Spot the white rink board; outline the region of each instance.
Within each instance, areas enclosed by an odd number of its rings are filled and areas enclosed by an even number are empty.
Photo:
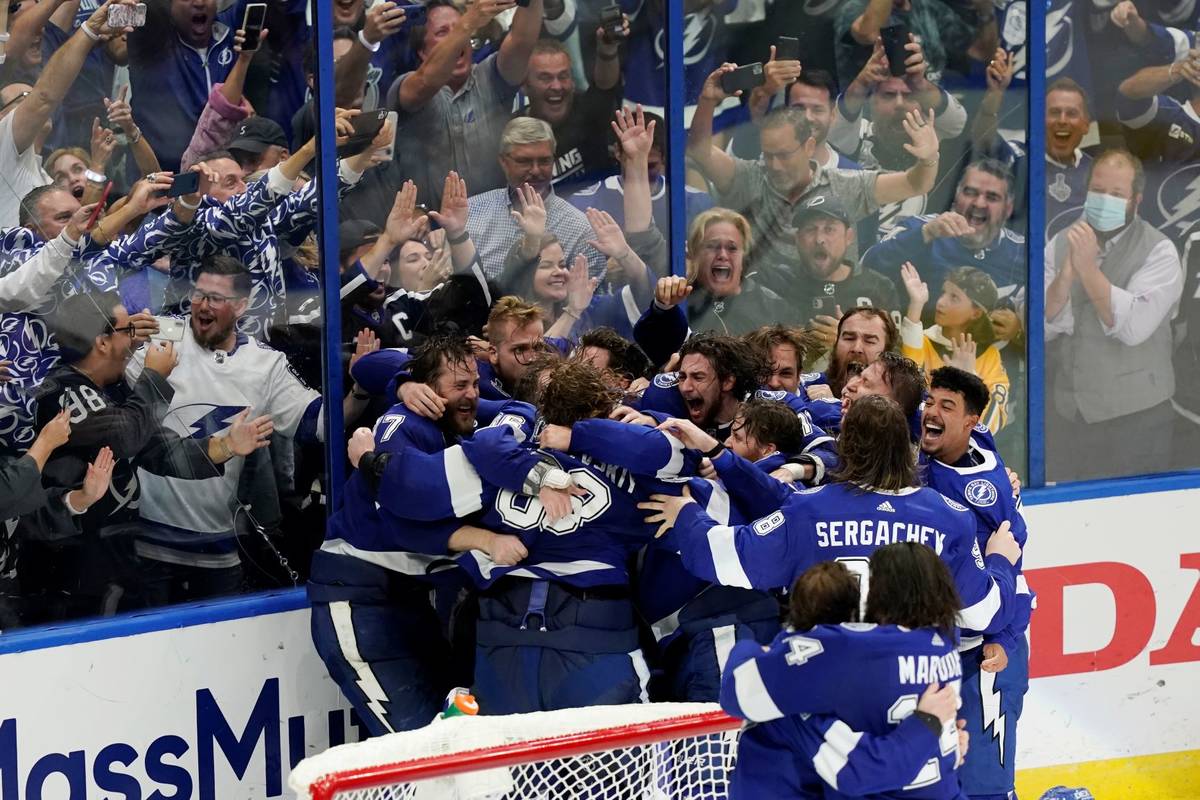
[[[1200,489],[1031,506],[1025,509],[1031,543],[1023,565],[1032,585],[1037,583],[1037,570],[1067,565],[1108,564],[1102,571],[1122,575],[1120,601],[1102,584],[1070,586],[1062,593],[1063,644],[1067,654],[1104,649],[1113,639],[1118,613],[1122,624],[1117,640],[1132,656],[1126,664],[1101,671],[1080,671],[1032,680],[1018,735],[1018,766],[1027,768],[1200,748],[1200,647],[1194,649],[1188,662],[1151,665],[1151,653],[1162,648],[1177,627],[1185,628],[1184,641],[1200,646],[1200,586],[1200,562],[1189,568],[1181,568],[1181,555],[1200,554]],[[1030,632],[1034,649],[1041,634],[1051,623],[1046,602],[1040,600]],[[1149,606],[1128,601],[1138,586],[1153,598]],[[1035,670],[1045,651],[1031,655]],[[1194,593],[1190,614],[1180,619]]]
[[[0,656],[0,799],[5,800],[64,800],[148,798],[156,791],[176,800],[247,800],[282,796],[289,770],[300,758],[328,748],[332,729],[336,740],[358,741],[358,732],[350,727],[348,707],[311,645],[308,613],[307,609]],[[72,790],[63,774],[48,776],[40,793],[28,786],[37,761],[48,754],[82,751],[67,767],[77,781]],[[122,775],[134,776],[141,790],[121,789]],[[21,792],[12,790],[14,745]]]
[[[326,748],[331,737],[357,740],[344,703],[311,646],[306,609],[0,656],[0,800],[82,800],[86,798],[149,798],[156,790],[180,800],[250,800],[286,796],[286,776],[294,759]],[[1021,768],[1196,748],[1200,725],[1197,662],[1151,666],[1149,653],[1165,645],[1197,583],[1198,570],[1180,568],[1180,554],[1200,551],[1200,489],[1029,507],[1026,511],[1033,543],[1025,564],[1033,583],[1064,564],[1113,563],[1129,577],[1135,569],[1154,590],[1153,632],[1147,645],[1134,649],[1139,637],[1127,635],[1129,621],[1148,623],[1145,605],[1137,615],[1122,607],[1126,627],[1120,638],[1132,650],[1129,663],[1099,672],[1082,671],[1034,680],[1019,731]],[[1104,649],[1112,637],[1115,616],[1111,590],[1097,585],[1065,589],[1063,647],[1068,653]],[[59,770],[43,779],[41,792],[27,784],[47,767]],[[1045,624],[1045,601],[1035,616],[1034,628]],[[140,785],[121,790],[122,776]],[[63,773],[74,775],[74,793]]]

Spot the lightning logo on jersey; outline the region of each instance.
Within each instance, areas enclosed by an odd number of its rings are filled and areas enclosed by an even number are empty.
[[[998,745],[999,763],[1004,766],[1005,739],[1006,733],[1006,717],[1002,711],[1001,692],[995,687],[996,673],[984,670],[980,670],[979,676],[983,718],[983,728],[986,732],[991,727],[993,739]]]
[[[232,424],[233,418],[246,409],[246,406],[237,406],[202,404],[192,404],[175,409],[170,413],[180,422],[181,428],[190,438],[201,439],[221,433]]]

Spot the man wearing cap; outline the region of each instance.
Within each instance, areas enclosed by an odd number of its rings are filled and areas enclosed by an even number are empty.
[[[832,346],[836,337],[838,322],[843,312],[855,307],[876,307],[891,313],[899,312],[899,305],[895,286],[889,279],[873,270],[860,267],[847,253],[853,245],[855,233],[849,213],[835,195],[824,193],[813,196],[798,208],[794,218],[796,245],[801,269],[779,282],[776,273],[759,272],[759,281],[795,304],[800,312],[810,314],[809,328],[823,337],[827,346]]]
[[[227,148],[247,176],[271,168],[290,157],[289,143],[282,127],[274,121],[264,116],[251,116],[241,123]]]
[[[1011,298],[1018,306],[1022,306],[1026,279],[1025,237],[1004,226],[1012,212],[1014,181],[1012,173],[1004,163],[985,157],[968,165],[959,182],[951,210],[941,214],[913,216],[902,221],[888,238],[867,250],[862,259],[863,266],[876,270],[900,284],[900,266],[906,262],[912,262],[931,286],[940,286],[949,271],[963,265],[972,265],[989,275],[999,289],[1001,300]]]
[[[757,269],[787,268],[797,262],[793,218],[796,208],[815,194],[825,192],[838,195],[853,221],[865,218],[884,205],[926,193],[933,188],[939,164],[939,140],[933,126],[934,113],[924,116],[915,110],[906,115],[903,126],[911,142],[905,146],[916,161],[904,172],[884,173],[874,170],[828,169],[815,161],[816,142],[808,116],[800,109],[786,108],[770,113],[761,125],[762,159],[758,162],[735,158],[714,143],[712,127],[714,108],[728,96],[721,87],[721,76],[735,68],[729,63],[712,73],[705,82],[690,129],[687,154],[713,186],[717,203],[744,213],[750,220],[757,245],[750,258]]]

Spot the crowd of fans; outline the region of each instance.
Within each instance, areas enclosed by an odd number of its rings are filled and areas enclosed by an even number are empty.
[[[245,46],[247,0],[147,0],[144,25],[112,24],[134,0],[28,0],[11,5],[0,95],[0,503],[0,629],[139,608],[305,581],[314,550],[348,555],[325,531],[324,404],[340,401],[347,428],[376,426],[374,449],[398,428],[394,403],[438,422],[432,454],[496,420],[534,437],[559,414],[542,446],[567,450],[554,428],[601,414],[637,427],[685,419],[708,440],[672,433],[689,448],[720,441],[783,481],[819,485],[840,467],[836,439],[846,410],[868,394],[891,397],[919,441],[929,378],[949,367],[980,378],[984,394],[964,390],[980,426],[1012,463],[1024,454],[1027,296],[1024,4],[999,0],[850,0],[838,3],[686,1],[687,152],[666,147],[663,2],[559,0],[429,0],[420,6],[346,0],[333,3],[341,297],[344,398],[321,395],[322,269],[318,255],[313,30],[307,2],[270,2],[254,49]],[[1053,481],[1189,467],[1200,448],[1200,340],[1187,323],[1197,292],[1192,256],[1200,62],[1195,19],[1176,19],[1153,2],[1052,0],[1047,25],[1045,300],[1047,477]],[[669,275],[667,159],[686,157],[687,277]],[[376,134],[354,147],[357,119],[375,109],[393,112]],[[480,549],[498,562],[520,554],[511,538],[482,536]],[[471,346],[468,377],[446,335]],[[546,385],[577,387],[549,403]],[[1096,68],[1086,48],[1114,53]]]

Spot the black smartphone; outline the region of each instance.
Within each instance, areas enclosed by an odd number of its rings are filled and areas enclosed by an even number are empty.
[[[352,118],[353,132],[347,141],[337,148],[337,154],[340,158],[356,155],[366,150],[385,123],[388,113],[387,108],[370,111],[365,111]]]
[[[776,61],[799,61],[801,51],[799,38],[792,37],[780,36],[777,40],[775,57]]]
[[[260,45],[260,35],[264,26],[267,7],[266,3],[253,3],[246,6],[241,28],[244,32],[244,39],[242,46],[242,52],[253,52],[258,50]]]
[[[427,10],[424,4],[400,4],[397,7],[405,11],[405,16],[404,27],[412,27],[425,24],[427,19]]]
[[[720,84],[723,91],[731,95],[738,91],[748,91],[765,83],[765,77],[762,62],[755,62],[738,68],[721,76]]]
[[[880,34],[888,63],[890,74],[895,77],[903,77],[906,73],[905,61],[911,53],[904,48],[909,42],[909,31],[905,25],[894,25],[880,29]]]
[[[622,11],[620,6],[614,3],[603,7],[600,11],[600,21],[605,34],[611,37],[619,35],[623,27],[624,20]]]
[[[172,183],[165,196],[173,198],[195,193],[198,191],[200,182],[200,173],[196,172],[187,172],[175,176]]]

